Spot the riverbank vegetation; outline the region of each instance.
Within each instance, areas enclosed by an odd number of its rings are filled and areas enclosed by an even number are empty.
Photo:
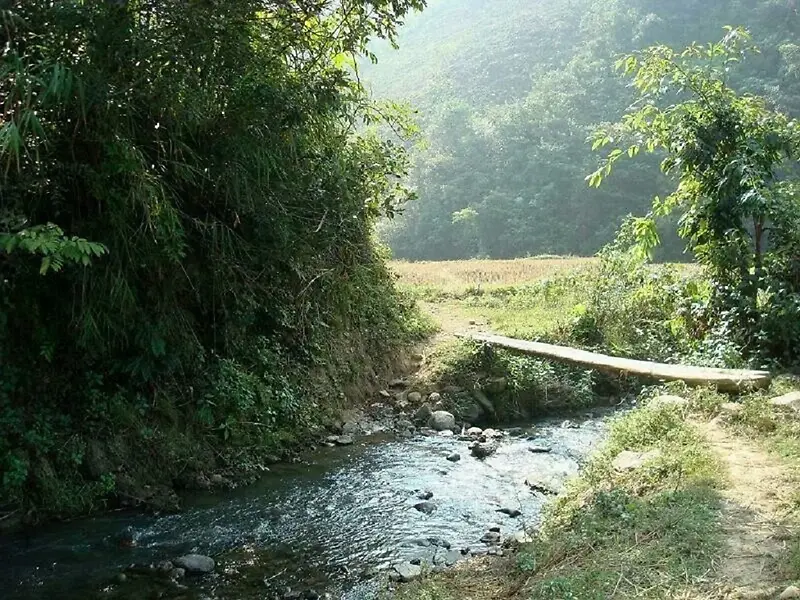
[[[376,218],[392,213],[409,195],[400,180],[407,167],[401,142],[378,135],[387,123],[400,135],[412,134],[401,114],[372,102],[352,74],[352,60],[372,37],[391,39],[406,12],[423,6],[422,1],[266,2],[48,2],[0,3],[2,45],[0,145],[0,510],[4,522],[78,514],[115,505],[174,506],[173,487],[207,486],[211,475],[254,471],[323,422],[337,407],[368,395],[403,344],[426,330],[409,301],[396,291],[372,234]]]

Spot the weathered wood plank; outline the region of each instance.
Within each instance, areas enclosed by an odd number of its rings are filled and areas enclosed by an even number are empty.
[[[592,369],[621,374],[627,374],[668,381],[683,381],[692,386],[712,385],[723,391],[736,392],[751,389],[759,389],[769,387],[772,375],[766,371],[709,368],[692,366],[659,363],[611,356],[563,346],[521,340],[500,336],[484,334],[464,334],[458,336],[538,357],[551,359]]]

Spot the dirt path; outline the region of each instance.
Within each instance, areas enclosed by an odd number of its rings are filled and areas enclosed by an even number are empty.
[[[786,578],[781,574],[780,561],[792,532],[789,526],[787,506],[791,503],[790,497],[796,486],[796,481],[778,459],[749,442],[730,433],[716,419],[700,427],[727,469],[727,487],[723,491],[724,504],[722,510],[721,525],[725,536],[727,548],[717,569],[715,578],[719,583],[717,598],[749,600],[777,598],[785,586],[780,585]]]

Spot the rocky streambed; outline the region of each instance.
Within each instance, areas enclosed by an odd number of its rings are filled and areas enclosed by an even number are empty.
[[[112,515],[53,526],[29,536],[21,535],[0,540],[0,586],[3,598],[142,598],[339,598],[354,600],[375,598],[386,582],[411,580],[427,568],[445,568],[471,556],[504,553],[503,543],[537,526],[543,506],[579,468],[604,434],[603,415],[543,421],[495,430],[455,428],[445,415],[427,416],[430,428],[414,429],[409,420],[377,421],[348,424],[300,463],[274,466],[259,482],[245,488],[195,496],[183,513],[168,516]]]

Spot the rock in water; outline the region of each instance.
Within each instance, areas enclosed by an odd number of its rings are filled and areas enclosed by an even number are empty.
[[[564,488],[564,484],[554,476],[538,474],[531,474],[526,477],[525,483],[534,491],[549,495],[556,495],[561,493]]]
[[[520,510],[512,508],[499,508],[496,512],[502,513],[507,515],[512,518],[516,518],[522,515],[522,513]]]
[[[351,445],[354,443],[354,438],[350,435],[344,435],[336,437],[335,444],[342,446]]]
[[[434,405],[439,402],[441,402],[441,395],[437,392],[432,392],[428,397],[428,403]]]
[[[481,428],[475,427],[470,427],[465,433],[471,437],[478,437],[482,435],[483,431]]]
[[[413,419],[415,423],[420,424],[427,424],[432,416],[433,412],[428,404],[423,404],[415,413]]]
[[[485,544],[490,545],[499,544],[501,540],[501,533],[493,531],[489,531],[482,537],[480,541]]]
[[[172,562],[176,567],[184,569],[186,573],[193,574],[204,574],[213,572],[215,568],[215,561],[211,558],[207,556],[198,554],[189,554],[177,558]]]
[[[451,462],[456,462],[460,461],[461,457],[459,453],[453,453],[447,457],[447,460]]]
[[[470,448],[472,455],[479,459],[484,459],[489,456],[493,454],[497,451],[498,447],[497,443],[474,443]]]
[[[429,427],[437,431],[449,430],[453,430],[456,426],[454,414],[445,411],[436,411],[431,414],[428,420],[428,427]]]
[[[405,562],[394,566],[394,571],[396,575],[396,580],[406,583],[418,579],[422,573],[422,567],[418,565],[414,565],[409,562]]]
[[[533,445],[528,448],[529,452],[536,453],[549,453],[553,450],[549,447],[537,445]]]
[[[424,501],[414,505],[414,508],[418,511],[428,515],[432,514],[436,508],[436,505],[432,502],[428,501]]]
[[[433,497],[433,493],[427,490],[420,492],[417,493],[417,497],[421,500],[429,500]]]

